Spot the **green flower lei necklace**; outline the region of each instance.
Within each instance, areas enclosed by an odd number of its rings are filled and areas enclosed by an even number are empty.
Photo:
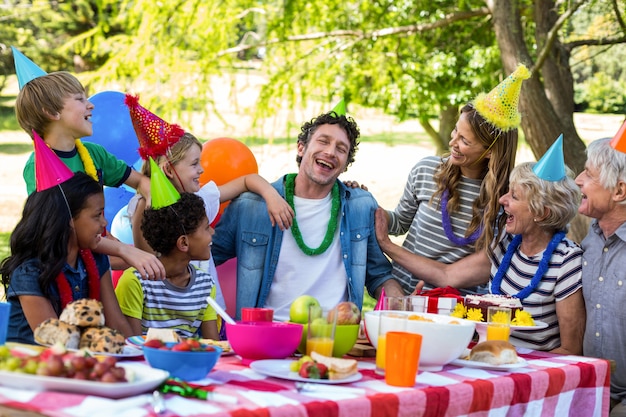
[[[326,251],[332,242],[337,226],[337,217],[339,209],[339,205],[340,201],[339,196],[339,188],[337,182],[334,183],[331,194],[332,200],[331,213],[326,233],[322,242],[319,247],[313,249],[307,246],[304,242],[296,218],[294,217],[291,229],[292,234],[298,246],[305,254],[310,256],[314,255],[318,255]],[[294,199],[295,181],[296,174],[286,174],[285,191],[286,200],[295,213]]]

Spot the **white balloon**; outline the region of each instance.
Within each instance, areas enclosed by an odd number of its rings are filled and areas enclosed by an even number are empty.
[[[127,211],[128,205],[123,206],[115,216],[111,224],[111,234],[118,239],[124,243],[132,245],[134,244],[131,221],[130,217]]]

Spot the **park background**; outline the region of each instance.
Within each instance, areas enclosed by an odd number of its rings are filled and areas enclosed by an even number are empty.
[[[223,136],[243,140],[252,150],[259,164],[259,173],[271,181],[283,173],[296,171],[295,146],[299,125],[344,99],[350,115],[358,121],[364,138],[354,164],[342,177],[366,184],[383,207],[394,208],[409,170],[422,156],[444,153],[460,106],[482,92],[490,90],[521,62],[528,66],[533,76],[523,84],[520,105],[522,124],[517,162],[537,159],[563,132],[566,162],[578,173],[583,167],[586,142],[600,137],[613,136],[626,114],[626,47],[625,3],[617,1],[488,0],[398,1],[293,0],[282,2],[263,0],[229,0],[148,1],[86,0],[50,2],[14,0],[0,5],[3,34],[0,44],[0,193],[0,260],[6,253],[8,235],[18,219],[26,195],[20,172],[33,144],[14,120],[13,105],[17,91],[10,45],[15,46],[48,72],[66,69],[76,74],[91,95],[110,90],[140,94],[142,104],[170,122],[180,124],[204,141]],[[578,237],[586,231],[583,224],[576,232]]]

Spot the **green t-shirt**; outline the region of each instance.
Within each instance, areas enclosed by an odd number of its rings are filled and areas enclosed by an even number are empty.
[[[82,142],[90,154],[96,168],[100,184],[113,187],[119,187],[127,180],[131,173],[131,169],[124,161],[119,159],[110,153],[102,146],[91,142]],[[84,166],[76,148],[68,152],[53,150],[57,155],[70,169],[73,172],[85,172]],[[35,169],[34,151],[27,161],[23,171],[23,175],[27,188],[27,192],[29,195],[36,190]]]

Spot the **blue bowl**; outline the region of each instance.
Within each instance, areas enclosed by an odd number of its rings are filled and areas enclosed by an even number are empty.
[[[213,369],[222,352],[221,348],[214,346],[215,351],[174,351],[166,349],[160,349],[143,346],[143,352],[145,358],[151,367],[164,370],[169,372],[171,377],[179,378],[188,381],[192,381],[205,378],[209,372]],[[177,343],[166,343],[166,347],[170,348]]]

